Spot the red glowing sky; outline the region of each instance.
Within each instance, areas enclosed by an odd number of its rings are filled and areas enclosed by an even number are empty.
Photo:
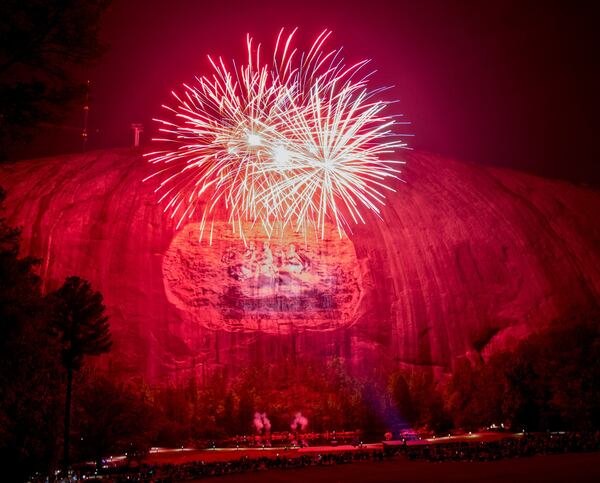
[[[334,30],[331,47],[343,46],[348,60],[371,58],[377,71],[376,84],[395,85],[389,96],[400,101],[395,108],[414,124],[406,130],[415,134],[412,147],[460,159],[527,170],[538,174],[600,184],[600,171],[595,167],[600,153],[596,144],[599,71],[596,48],[598,37],[591,12],[582,3],[571,6],[538,2],[337,1],[182,1],[116,0],[104,18],[103,37],[111,48],[105,57],[87,73],[93,84],[91,112],[91,148],[125,146],[131,143],[130,122],[144,122],[147,133],[154,127],[150,121],[173,88],[208,69],[206,54],[222,55],[227,59],[243,56],[246,31],[266,45],[272,44],[280,27],[300,27],[300,44],[305,47],[324,27]],[[66,132],[41,138],[27,155],[32,156],[76,150],[80,143],[75,134]],[[80,123],[78,112],[70,123]]]

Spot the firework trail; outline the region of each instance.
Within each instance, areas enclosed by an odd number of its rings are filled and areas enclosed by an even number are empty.
[[[340,235],[350,230],[352,223],[365,223],[360,210],[370,210],[379,215],[385,199],[384,192],[393,190],[388,181],[398,177],[401,161],[394,158],[395,150],[407,146],[392,129],[397,122],[394,117],[383,113],[389,102],[374,99],[383,89],[367,90],[370,73],[362,74],[368,60],[346,66],[339,50],[324,50],[324,44],[332,32],[325,30],[319,35],[308,51],[302,53],[291,45],[296,29],[286,37],[282,29],[277,38],[271,61],[266,63],[259,44],[255,47],[251,38],[247,37],[248,62],[230,71],[222,59],[209,58],[214,72],[209,76],[198,77],[193,85],[184,84],[182,94],[172,93],[176,101],[175,107],[163,106],[169,114],[168,119],[157,120],[162,136],[154,140],[164,144],[164,149],[146,154],[157,169],[148,179],[159,179],[156,190],[161,194],[160,201],[179,226],[199,211],[201,215],[201,238],[208,228],[212,242],[213,217],[218,206],[226,208],[233,231],[245,240],[243,226],[245,222],[261,225],[268,236],[273,236],[288,227],[305,234],[312,229],[317,236],[324,237],[326,221],[333,222]]]

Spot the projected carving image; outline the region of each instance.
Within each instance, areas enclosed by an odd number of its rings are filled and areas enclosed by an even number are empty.
[[[245,244],[232,230],[229,224],[221,222],[214,225],[212,246],[205,240],[199,242],[200,224],[190,224],[177,233],[164,257],[163,272],[168,300],[205,328],[232,330],[260,330],[270,332],[286,332],[293,329],[330,330],[349,325],[353,322],[362,291],[353,244],[345,237],[341,239],[333,226],[327,226],[325,240],[317,242],[306,241],[302,235],[289,230],[279,237],[268,239],[261,230],[248,225],[244,227],[244,232],[250,234]]]

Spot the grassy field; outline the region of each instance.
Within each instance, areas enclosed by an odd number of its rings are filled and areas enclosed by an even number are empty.
[[[478,482],[484,481],[516,483],[521,482],[577,482],[600,481],[600,453],[586,453],[584,454],[568,454],[509,459],[496,462],[473,463],[467,462],[445,462],[441,463],[411,462],[401,458],[380,462],[356,462],[351,464],[326,467],[313,467],[289,470],[272,470],[219,477],[214,479],[220,483],[237,482],[258,482],[262,483],[293,482],[326,483],[371,482]]]

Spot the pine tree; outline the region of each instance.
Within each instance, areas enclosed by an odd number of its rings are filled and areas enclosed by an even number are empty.
[[[67,372],[67,379],[65,403],[63,469],[67,473],[69,462],[69,444],[71,401],[73,373],[81,368],[85,356],[99,355],[109,351],[112,344],[108,317],[104,314],[105,308],[102,295],[92,290],[90,283],[78,277],[68,277],[62,287],[49,296],[53,305],[52,330],[60,342],[62,363]]]

